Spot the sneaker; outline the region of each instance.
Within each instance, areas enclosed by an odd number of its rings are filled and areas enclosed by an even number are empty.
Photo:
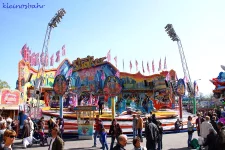
[[[96,147],[96,145],[91,146],[94,147]]]

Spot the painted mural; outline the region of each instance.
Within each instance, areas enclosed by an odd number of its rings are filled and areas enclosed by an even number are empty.
[[[116,70],[113,66],[108,64],[109,63],[106,63],[99,66],[87,69],[82,70],[75,72],[72,73],[71,78],[71,87],[74,92],[80,94],[81,92],[82,91],[87,92],[88,91],[94,93],[102,92],[104,88],[105,79],[109,76],[115,76],[115,75],[118,70]]]
[[[133,74],[121,72],[110,63],[105,61],[105,57],[94,59],[93,55],[85,58],[78,58],[71,63],[66,59],[60,64],[58,68],[49,70],[39,70],[39,72],[23,61],[19,61],[19,78],[17,83],[19,91],[26,93],[26,89],[36,85],[42,86],[43,92],[41,98],[45,101],[45,105],[54,108],[59,107],[59,98],[52,89],[55,77],[60,74],[65,76],[69,84],[70,90],[63,98],[64,107],[73,109],[72,108],[79,105],[83,106],[92,105],[98,105],[99,98],[103,97],[105,103],[105,107],[111,108],[110,96],[118,95],[118,100],[115,102],[117,114],[127,114],[134,112],[149,113],[150,111],[157,110],[161,108],[171,108],[172,103],[174,102],[174,98],[172,94],[171,89],[165,81],[169,73],[170,80],[176,80],[176,75],[175,71],[164,71],[159,74],[148,76],[143,76],[140,72]],[[23,98],[26,100],[31,97],[35,97],[36,96],[28,93],[28,96]],[[117,94],[112,95],[112,91]]]

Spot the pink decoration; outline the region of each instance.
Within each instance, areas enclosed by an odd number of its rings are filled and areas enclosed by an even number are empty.
[[[60,51],[59,49],[56,53],[56,62],[59,62],[60,60]]]
[[[110,62],[111,60],[111,53],[110,55],[111,51],[110,49],[107,54],[107,61]]]
[[[36,62],[35,66],[38,66],[40,62],[39,61],[39,54],[38,52],[35,56],[35,62]]]
[[[53,53],[50,59],[50,66],[54,66],[54,55]]]
[[[62,56],[65,56],[66,54],[65,44],[64,46],[63,44],[62,49]]]
[[[116,76],[119,78],[120,76],[120,72],[118,70],[115,75]]]

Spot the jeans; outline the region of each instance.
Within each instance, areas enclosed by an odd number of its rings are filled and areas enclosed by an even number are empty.
[[[139,128],[138,131],[138,135],[141,141],[142,142],[143,142],[142,133],[142,129]]]
[[[191,142],[193,133],[189,133],[188,131],[188,147],[191,147]]]
[[[137,129],[133,128],[133,140],[137,135]]]
[[[111,140],[110,150],[114,149],[113,148],[116,137],[113,137],[112,135]]]
[[[105,150],[106,147],[106,150],[108,150],[108,146],[107,142],[102,142],[102,149]]]
[[[200,136],[200,130],[199,129],[197,130],[198,136]]]
[[[99,136],[99,131],[95,131],[94,136],[94,146],[96,146],[96,141],[98,134]],[[100,141],[101,144],[101,139],[99,139]],[[99,138],[101,138],[100,136]]]

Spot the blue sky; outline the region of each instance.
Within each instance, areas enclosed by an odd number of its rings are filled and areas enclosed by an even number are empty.
[[[1,53],[0,66],[1,74],[0,79],[7,81],[13,89],[15,87],[18,74],[18,63],[21,59],[20,50],[26,42],[33,52],[41,52],[47,24],[54,15],[60,8],[64,8],[67,12],[60,24],[52,32],[49,47],[49,55],[53,54],[65,44],[67,51],[67,56],[71,61],[79,57],[83,58],[88,55],[92,55],[96,57],[101,57],[106,55],[109,49],[111,49],[112,60],[114,56],[118,56],[118,67],[122,72],[122,59],[125,59],[125,71],[129,72],[129,61],[132,60],[134,66],[136,58],[139,63],[139,67],[140,71],[142,59],[146,65],[147,60],[151,64],[151,60],[155,59],[155,68],[158,69],[158,63],[160,58],[162,58],[162,63],[166,55],[168,68],[176,70],[179,78],[183,78],[183,74],[181,62],[176,42],[172,42],[165,32],[164,28],[167,23],[172,23],[182,42],[192,80],[201,79],[199,82],[199,90],[205,94],[209,94],[214,87],[208,80],[217,76],[221,70],[220,65],[225,64],[224,60],[225,38],[225,23],[224,19],[225,11],[223,7],[225,6],[225,1],[197,0],[184,1],[176,0],[171,1],[165,0],[100,0],[71,0],[61,1],[57,0],[51,1],[0,0],[0,47]],[[3,3],[16,4],[27,4],[28,3],[33,4],[40,3],[46,7],[37,9],[7,9],[3,8]],[[133,74],[137,70],[133,67]],[[55,67],[59,65],[55,63]]]

